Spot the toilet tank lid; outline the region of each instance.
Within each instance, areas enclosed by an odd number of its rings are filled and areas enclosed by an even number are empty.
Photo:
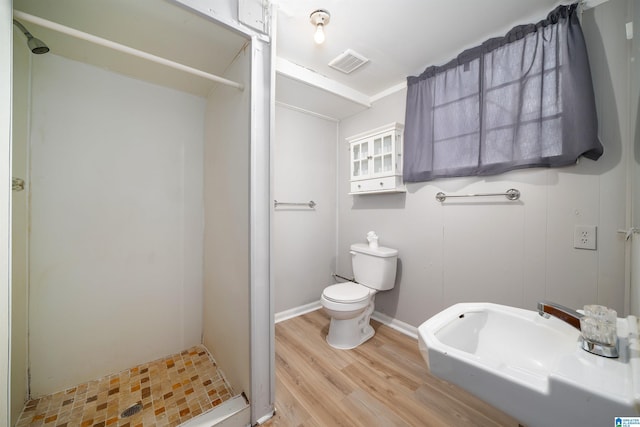
[[[351,250],[357,252],[384,258],[398,256],[398,250],[386,247],[379,246],[378,248],[371,248],[368,244],[362,243],[351,244]]]

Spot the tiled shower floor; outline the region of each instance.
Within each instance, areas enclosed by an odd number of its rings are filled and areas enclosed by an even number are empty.
[[[85,383],[61,392],[28,401],[15,427],[35,426],[70,427],[89,427],[120,426],[125,427],[176,426],[220,404],[233,396],[232,390],[217,367],[214,360],[203,346],[197,346],[177,354],[132,368],[123,372]],[[137,403],[141,403],[143,409],[136,414],[125,418],[120,417],[121,412]]]

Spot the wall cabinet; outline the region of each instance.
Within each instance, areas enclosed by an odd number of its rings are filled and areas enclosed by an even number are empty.
[[[402,178],[402,138],[404,126],[396,122],[347,138],[350,152],[350,194],[363,194],[393,192],[406,192]]]

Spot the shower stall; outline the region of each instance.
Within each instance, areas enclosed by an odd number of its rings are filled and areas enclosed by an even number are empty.
[[[226,405],[225,413],[234,412],[240,426],[272,413],[272,328],[269,289],[268,222],[268,152],[271,66],[268,37],[209,9],[188,10],[198,1],[124,1],[45,3],[33,0],[15,0],[13,45],[12,170],[15,185],[12,198],[11,299],[9,425],[22,425],[76,415],[71,423],[141,421],[173,425],[190,420],[220,404]],[[90,407],[90,415],[78,417],[80,402]],[[206,424],[211,426],[218,416],[214,410]]]

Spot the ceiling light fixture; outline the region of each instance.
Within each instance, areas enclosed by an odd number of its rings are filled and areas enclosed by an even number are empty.
[[[314,41],[318,44],[322,44],[325,39],[324,26],[328,24],[330,20],[330,15],[328,11],[324,10],[316,10],[310,14],[310,22],[316,27],[316,31],[314,35]]]

